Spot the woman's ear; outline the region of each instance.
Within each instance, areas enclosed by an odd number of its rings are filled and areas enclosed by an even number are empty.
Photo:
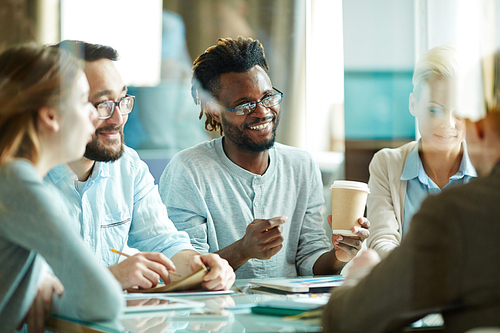
[[[409,110],[412,115],[416,117],[415,109],[416,105],[415,97],[414,97],[413,93],[410,93],[409,98]]]
[[[58,132],[60,128],[59,121],[56,113],[54,108],[44,106],[39,110],[38,115],[38,120],[40,125],[53,132]]]
[[[203,105],[204,111],[210,114],[215,121],[219,123],[221,123],[220,118],[220,108],[216,105],[210,102],[204,102]]]

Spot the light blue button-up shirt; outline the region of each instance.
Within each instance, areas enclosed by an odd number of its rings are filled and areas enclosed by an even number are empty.
[[[96,162],[91,175],[87,181],[77,190],[77,177],[66,164],[58,166],[50,171],[46,177],[48,181],[53,183],[62,191],[68,205],[70,212],[76,218],[70,221],[83,238],[85,243],[99,256],[107,266],[118,263],[119,255],[111,252],[110,247],[121,251],[126,244],[130,247],[145,251],[163,252],[169,258],[183,250],[194,250],[190,243],[187,233],[178,231],[168,217],[166,209],[161,200],[156,186],[147,166],[133,149],[126,147],[123,156],[115,162]]]
[[[406,160],[403,172],[400,179],[407,182],[406,194],[404,204],[403,237],[408,230],[411,219],[418,210],[422,202],[427,195],[439,193],[441,190],[426,173],[419,155],[418,149],[420,145],[420,141],[409,154]],[[456,174],[450,177],[449,182],[443,187],[446,188],[452,186],[469,182],[473,178],[478,176],[468,156],[465,140],[462,145],[463,147],[463,155],[459,170]]]

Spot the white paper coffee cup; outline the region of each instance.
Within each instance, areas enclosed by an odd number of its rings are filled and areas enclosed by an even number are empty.
[[[351,230],[353,226],[359,226],[358,219],[363,216],[366,204],[367,196],[370,192],[367,184],[363,182],[341,180],[337,180],[331,185],[332,193],[332,233],[347,236],[356,236]]]

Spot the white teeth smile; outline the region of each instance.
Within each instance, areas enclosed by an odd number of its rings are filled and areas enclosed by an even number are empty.
[[[255,130],[260,130],[265,128],[271,123],[266,123],[264,124],[263,124],[255,126],[250,127],[250,129]]]

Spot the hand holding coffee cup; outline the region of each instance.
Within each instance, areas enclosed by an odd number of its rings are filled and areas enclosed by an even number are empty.
[[[350,230],[355,226],[359,226],[358,219],[363,217],[366,204],[367,196],[370,192],[367,184],[362,182],[340,180],[335,182],[331,185],[332,193],[332,221],[331,225],[333,234],[339,234],[345,236],[358,236]]]

